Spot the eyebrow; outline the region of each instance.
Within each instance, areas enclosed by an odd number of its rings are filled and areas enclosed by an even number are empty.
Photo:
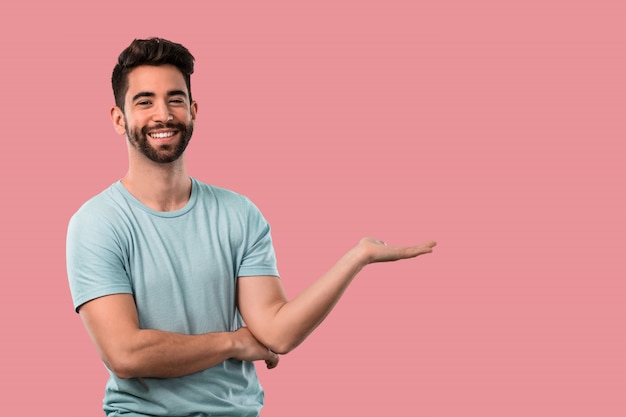
[[[156,93],[144,91],[146,92],[140,92],[133,96],[132,100],[133,102],[140,98],[145,97],[155,97]],[[167,96],[169,97],[174,96],[183,96],[187,99],[187,95],[185,91],[181,90],[171,90],[167,92]]]

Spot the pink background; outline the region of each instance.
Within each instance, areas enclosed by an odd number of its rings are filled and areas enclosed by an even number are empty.
[[[392,244],[409,244],[435,238],[439,243],[436,253],[414,261],[367,267],[327,321],[274,371],[259,370],[268,401],[262,416],[626,416],[626,200],[625,189],[626,33],[624,1],[601,0],[461,1],[315,1],[205,2],[123,1],[95,2],[63,1],[23,1],[0,5],[2,118],[0,315],[2,322],[0,396],[4,415],[99,416],[106,373],[72,306],[65,274],[64,243],[67,221],[80,204],[122,176],[126,167],[125,144],[113,131],[107,112],[112,103],[109,79],[117,55],[135,37],[161,36],[186,44],[198,60],[192,89],[199,106],[199,122],[187,156],[192,174],[197,178],[250,195],[271,222],[284,284],[292,296],[310,283],[363,236],[373,235]]]

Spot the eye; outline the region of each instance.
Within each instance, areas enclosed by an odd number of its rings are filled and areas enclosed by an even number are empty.
[[[143,100],[136,103],[139,106],[146,106],[150,104],[151,104],[151,102],[147,100]]]
[[[171,99],[170,102],[174,104],[184,104],[184,100],[182,99],[177,98],[175,99]]]

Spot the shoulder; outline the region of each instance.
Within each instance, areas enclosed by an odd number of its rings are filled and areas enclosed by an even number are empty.
[[[86,201],[73,215],[70,220],[70,227],[89,228],[101,228],[118,222],[125,217],[123,214],[126,210],[127,204],[118,188],[119,183],[114,183],[103,191]]]
[[[227,206],[232,209],[240,208],[241,209],[248,210],[256,207],[255,206],[248,197],[232,190],[205,183],[192,178],[194,187],[197,187],[198,198],[205,201],[210,200],[219,205]]]
[[[246,196],[237,192],[227,189],[204,183],[194,180],[194,184],[197,184],[198,190],[198,198],[206,211],[217,218],[226,223],[232,225],[236,223],[246,228],[252,227],[256,227],[264,229],[268,227],[267,221],[260,209]]]

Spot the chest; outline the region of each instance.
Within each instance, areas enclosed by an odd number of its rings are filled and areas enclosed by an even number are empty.
[[[190,334],[231,330],[236,316],[236,272],[241,259],[239,247],[241,239],[240,232],[235,228],[195,216],[177,218],[146,218],[132,223],[139,226],[128,229],[124,238],[125,268],[132,287],[142,327]]]

